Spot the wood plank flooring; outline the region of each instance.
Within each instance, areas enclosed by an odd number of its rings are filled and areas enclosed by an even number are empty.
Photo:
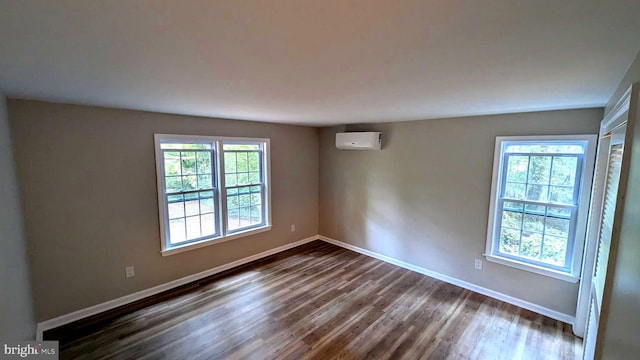
[[[581,340],[573,335],[568,325],[517,307],[321,241],[316,241],[106,313],[46,332],[45,339],[60,339],[61,359],[383,359],[578,359],[581,354]]]

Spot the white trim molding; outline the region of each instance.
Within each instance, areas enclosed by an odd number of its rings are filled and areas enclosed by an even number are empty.
[[[430,270],[384,255],[362,248],[324,236],[318,234],[318,239],[358,253],[375,258],[394,265],[425,275],[481,294],[508,303],[569,324],[573,326],[574,320],[574,316],[554,310],[505,294],[489,289],[461,280]]]
[[[272,229],[271,225],[265,226],[234,233],[230,235],[213,239],[205,239],[200,241],[177,245],[169,249],[160,251],[161,255],[165,257],[171,255],[196,249],[244,237],[268,231]]]
[[[580,275],[588,216],[589,204],[598,136],[594,134],[579,134],[575,135],[506,136],[497,136],[495,142],[490,201],[485,252],[485,257],[489,261],[569,282],[576,283],[580,280]],[[524,144],[536,145],[540,143],[550,143],[578,145],[583,147],[583,153],[568,154],[551,152],[544,154],[550,156],[574,156],[576,160],[575,181],[572,201],[559,203],[549,200],[538,200],[510,198],[506,196],[505,191],[507,180],[506,170],[509,153],[506,149],[507,145]],[[546,208],[559,207],[570,211],[570,215],[567,219],[569,224],[564,265],[560,266],[537,259],[531,259],[525,256],[515,255],[500,251],[500,230],[502,226],[502,215],[506,202],[514,202],[521,205],[530,205],[541,206]],[[522,215],[527,213],[525,206]],[[534,155],[525,153],[524,157]]]
[[[163,292],[216,274],[299,246],[316,240],[320,240],[415,272],[482,294],[569,324],[573,324],[574,320],[573,316],[563,313],[517,298],[461,280],[384,255],[321,235],[316,235],[310,237],[225,264],[144,290],[102,303],[38,323],[36,331],[36,341],[42,341],[44,332],[118,307],[126,305]]]
[[[36,341],[43,341],[43,332],[49,330],[110,310],[126,305],[163,292],[216,274],[253,261],[257,260],[294,248],[312,241],[318,240],[318,236],[314,235],[295,242],[291,243],[247,257],[222,265],[194,274],[162,284],[118,298],[54,318],[44,321],[38,323],[36,330]]]
[[[270,138],[260,138],[227,137],[196,135],[154,134],[154,139],[160,231],[161,251],[162,256],[167,256],[270,230],[272,225],[271,208],[271,185]],[[213,193],[209,198],[212,203],[210,211],[205,213],[198,211],[197,215],[215,215],[213,221],[207,220],[216,232],[193,238],[184,237],[173,243],[171,238],[169,208],[169,197],[174,196],[180,196],[184,198],[177,203],[186,201],[186,195],[201,194],[202,192]],[[174,189],[168,193],[166,179],[175,175],[168,176],[165,167],[166,162],[165,153],[174,152],[195,152],[206,152],[210,158],[211,173],[202,173],[210,177],[210,185],[203,188],[196,187],[192,189]],[[223,146],[235,144],[248,145],[256,145],[258,149],[244,150],[258,153],[259,182],[252,182],[241,186],[237,184],[227,188],[225,181],[225,155],[229,150],[225,150]],[[240,187],[260,187],[259,193],[251,190],[250,194],[260,194],[261,223],[242,227],[238,229],[230,229],[227,208],[227,191]],[[193,144],[204,145],[203,149],[181,148],[163,148],[163,146],[173,144]],[[183,220],[189,217],[183,211],[182,216],[176,217]],[[198,175],[198,170],[193,176]]]
[[[572,283],[576,283],[580,281],[580,277],[569,274],[540,266],[516,260],[489,254],[485,254],[486,259],[492,262],[517,268],[523,270],[547,276]]]

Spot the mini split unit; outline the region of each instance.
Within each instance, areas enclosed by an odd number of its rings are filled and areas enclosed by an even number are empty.
[[[353,150],[381,150],[381,144],[382,140],[381,136],[381,132],[349,132],[345,133],[336,133],[336,146],[338,149]]]

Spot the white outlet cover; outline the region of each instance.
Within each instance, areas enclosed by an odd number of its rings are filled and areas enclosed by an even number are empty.
[[[481,259],[475,259],[475,269],[481,270],[482,268],[483,264]]]
[[[134,266],[130,266],[125,268],[125,275],[127,278],[131,278],[131,277],[135,276],[135,271]]]
[[[295,224],[292,224],[291,227],[291,232],[295,232],[296,228],[295,229]]]

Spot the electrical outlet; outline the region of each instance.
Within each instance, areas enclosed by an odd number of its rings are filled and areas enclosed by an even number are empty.
[[[480,259],[475,259],[475,269],[480,270],[482,270],[483,265],[483,261]]]
[[[135,276],[135,271],[134,266],[129,266],[125,268],[125,274],[126,278],[130,278]]]
[[[291,232],[295,232],[296,230],[295,224],[292,224],[291,227]]]

